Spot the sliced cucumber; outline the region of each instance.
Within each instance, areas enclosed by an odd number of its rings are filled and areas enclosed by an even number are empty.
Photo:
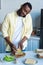
[[[2,59],[9,62],[11,61],[14,61],[15,57],[14,56],[10,56],[7,55]]]

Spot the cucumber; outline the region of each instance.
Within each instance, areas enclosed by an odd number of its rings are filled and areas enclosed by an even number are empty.
[[[7,55],[2,59],[9,62],[11,61],[14,61],[15,57],[14,56],[10,56]]]

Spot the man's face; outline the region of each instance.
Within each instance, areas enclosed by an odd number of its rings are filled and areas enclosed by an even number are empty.
[[[31,11],[29,7],[28,6],[27,4],[26,6],[22,6],[21,9],[21,13],[19,14],[23,17],[24,17]]]

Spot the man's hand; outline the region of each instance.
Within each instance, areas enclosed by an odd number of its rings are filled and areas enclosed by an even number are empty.
[[[11,42],[9,37],[5,37],[6,42],[7,42],[11,49],[11,51],[14,55],[16,51],[16,46],[12,43]]]
[[[18,47],[19,48],[22,50],[23,48],[23,44],[26,39],[27,41],[27,37],[25,35],[24,38],[19,42]]]
[[[12,44],[10,45],[11,51],[14,55],[15,54],[17,50],[15,45]]]
[[[19,41],[18,48],[22,50],[23,46],[22,40],[20,43]]]

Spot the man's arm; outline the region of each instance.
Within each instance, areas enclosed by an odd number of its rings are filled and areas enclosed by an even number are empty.
[[[7,42],[12,49],[13,46],[16,51],[16,49],[15,44],[14,46],[12,42],[11,44],[9,37],[5,37],[6,42]]]
[[[14,46],[12,42],[11,44],[9,37],[5,37],[6,42],[8,43],[11,49],[11,51],[14,55],[16,51],[17,50],[15,44]]]
[[[18,47],[19,48],[22,50],[24,41],[28,40],[27,39],[27,37],[25,35],[22,40],[19,42]]]
[[[2,32],[3,36],[9,45],[12,51],[15,51],[13,50],[17,48],[12,44],[14,43],[11,43],[8,33],[9,25],[10,24],[9,15],[7,15],[4,19],[3,23],[2,24]]]

